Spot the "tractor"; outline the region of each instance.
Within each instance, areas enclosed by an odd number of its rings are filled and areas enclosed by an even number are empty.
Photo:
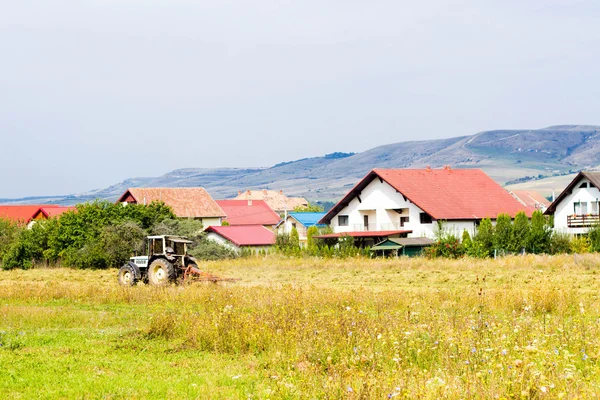
[[[145,247],[147,255],[131,257],[129,261],[119,269],[118,280],[121,285],[126,286],[132,286],[139,281],[146,282],[153,286],[164,286],[174,282],[185,282],[193,275],[206,278],[212,276],[202,272],[198,267],[195,259],[187,254],[187,245],[193,242],[183,237],[168,235],[162,235],[158,236],[148,236]]]

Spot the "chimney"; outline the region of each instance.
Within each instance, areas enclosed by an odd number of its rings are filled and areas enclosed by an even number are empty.
[[[426,167],[426,171],[429,172],[433,171],[432,170],[430,166],[431,165],[427,165]]]
[[[263,189],[263,195],[267,196],[265,195],[267,195],[267,190],[265,189]]]
[[[242,191],[240,190],[238,190],[238,195],[239,197],[242,193]]]

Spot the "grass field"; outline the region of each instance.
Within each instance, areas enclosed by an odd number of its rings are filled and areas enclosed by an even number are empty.
[[[498,260],[431,260],[419,259],[373,260],[359,259],[339,260],[255,258],[205,264],[210,272],[242,279],[235,284],[197,284],[159,289],[143,286],[123,288],[116,284],[116,270],[88,271],[57,269],[0,271],[0,392],[3,398],[275,398],[351,398],[588,398],[600,393],[600,342],[600,255],[510,257]]]

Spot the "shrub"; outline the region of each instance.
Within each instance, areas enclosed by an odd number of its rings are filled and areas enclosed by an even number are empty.
[[[595,252],[599,252],[600,250],[600,225],[597,224],[590,228],[588,232],[588,236],[590,245],[590,251]]]
[[[313,240],[313,236],[318,235],[319,231],[317,227],[313,225],[314,226],[310,226],[307,230],[307,248],[310,249],[314,248],[316,244],[314,238]]]
[[[490,219],[485,217],[481,222],[472,240],[473,243],[478,250],[476,252],[485,254],[485,256],[489,256],[493,255],[494,228]]]
[[[576,236],[571,238],[570,245],[570,252],[578,254],[586,253],[590,252],[590,246],[591,246],[589,237],[585,236]]]
[[[531,227],[529,233],[527,247],[527,251],[535,254],[544,253],[548,253],[550,250],[550,243],[552,232],[548,219],[541,211],[537,210],[532,214]]]
[[[0,219],[0,261],[4,258],[5,254],[9,252],[10,249],[18,238],[23,228],[14,222],[10,220]]]
[[[552,254],[571,253],[571,238],[569,234],[560,232],[553,232],[551,236],[549,248],[549,252]]]
[[[228,247],[209,239],[203,238],[193,249],[189,251],[190,255],[191,255],[199,260],[210,261],[235,258],[239,255],[235,251]],[[251,254],[251,250],[246,249],[242,249],[242,254],[247,255]]]
[[[513,236],[514,235],[512,222],[510,216],[506,214],[498,214],[496,221],[496,225],[494,230],[493,241],[493,249],[504,251],[502,252],[510,251],[511,245],[514,241]]]
[[[521,211],[516,214],[513,225],[513,239],[509,250],[515,253],[520,253],[522,250],[527,248],[528,240],[530,232],[530,223],[529,219],[523,211]]]
[[[425,256],[432,258],[440,257],[449,258],[458,258],[462,257],[465,253],[465,249],[456,236],[449,234],[437,238],[436,242],[430,246],[425,248],[424,252]]]
[[[299,235],[297,230],[296,227],[292,227],[292,229],[290,235],[290,246],[294,249],[299,248],[300,246]]]

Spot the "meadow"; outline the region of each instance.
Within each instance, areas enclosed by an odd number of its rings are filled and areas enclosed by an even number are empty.
[[[41,269],[0,271],[0,392],[4,398],[132,398],[285,399],[308,398],[329,399],[426,398],[588,398],[600,393],[600,323],[599,298],[600,254],[514,257],[498,259],[343,259],[289,258],[273,256],[204,263],[205,269],[222,276],[241,278],[237,283],[200,283],[156,289],[145,285],[124,288],[117,285],[116,270]]]

